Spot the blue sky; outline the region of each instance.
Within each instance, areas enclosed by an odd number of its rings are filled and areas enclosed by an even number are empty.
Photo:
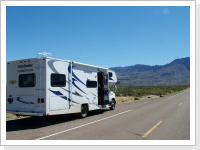
[[[52,53],[52,57],[60,59],[71,60],[79,62],[104,67],[108,67],[129,66],[137,64],[156,65],[163,65],[168,63],[177,58],[184,58],[190,56],[190,6],[102,6],[31,6],[7,6],[6,11],[6,61],[37,57],[37,53],[44,52]]]

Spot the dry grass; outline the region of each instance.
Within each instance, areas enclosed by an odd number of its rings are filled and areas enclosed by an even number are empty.
[[[130,96],[120,96],[116,97],[116,100],[117,104],[131,102],[143,100],[147,100],[161,98],[161,96],[155,95],[145,95],[147,96],[137,97],[138,99],[140,100],[134,100],[136,97]],[[164,97],[174,95],[185,91],[189,89],[190,88],[186,88],[186,89],[180,91],[172,92],[174,93],[164,95]]]
[[[16,115],[10,114],[11,113],[6,113],[6,120],[12,119],[16,118]]]
[[[128,97],[121,96],[123,97],[119,96],[121,97],[116,97],[116,100],[117,104],[131,102],[142,100],[153,99],[160,98],[160,96],[154,95],[149,95],[147,96],[138,97],[126,96]],[[133,100],[136,98],[138,98],[138,100]]]

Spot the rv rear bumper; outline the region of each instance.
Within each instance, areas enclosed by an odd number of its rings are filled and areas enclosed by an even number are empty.
[[[11,111],[7,111],[7,113],[16,114],[14,115],[21,116],[46,116],[46,114],[42,113],[28,112],[19,112]]]

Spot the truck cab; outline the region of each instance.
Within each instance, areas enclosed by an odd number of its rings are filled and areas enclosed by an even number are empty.
[[[100,72],[98,74],[98,105],[100,105],[104,106],[109,105],[111,110],[115,109],[116,100],[115,99],[115,94],[112,90],[111,92],[110,86],[114,86],[114,91],[116,91],[116,86],[115,86],[117,78],[116,79],[116,75],[115,72],[114,72],[110,70],[109,69],[108,73],[104,73]]]

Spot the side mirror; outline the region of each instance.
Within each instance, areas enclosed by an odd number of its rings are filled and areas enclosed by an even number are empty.
[[[114,87],[114,92],[116,92],[117,88],[116,84]]]

